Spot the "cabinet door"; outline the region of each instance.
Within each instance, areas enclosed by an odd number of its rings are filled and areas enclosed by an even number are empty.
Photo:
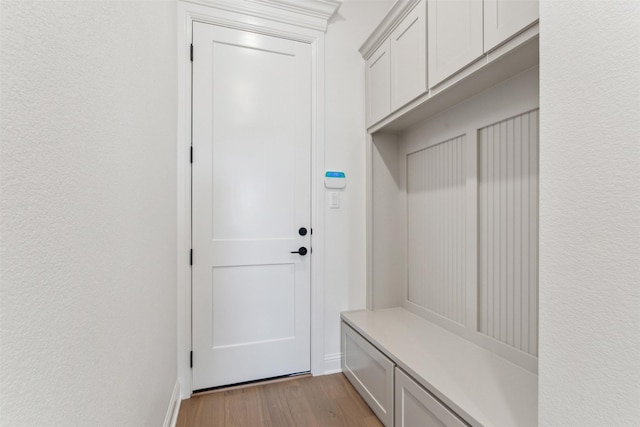
[[[393,427],[393,413],[394,401],[393,397],[394,387],[393,383],[394,371],[394,363],[347,325],[343,321],[342,326],[342,349],[343,353],[342,364],[343,373],[384,425],[388,427]]]
[[[429,86],[433,87],[483,55],[483,5],[482,0],[428,0],[428,51],[429,73]]]
[[[468,425],[461,420],[456,415],[443,405],[424,389],[415,382],[401,370],[396,367],[395,384],[395,427],[464,427]]]
[[[367,125],[370,126],[387,116],[391,112],[390,68],[390,42],[388,38],[372,55],[366,62],[366,80],[367,110]]]
[[[484,51],[487,52],[501,44],[525,28],[533,23],[539,18],[538,1],[530,0],[484,0]]]
[[[391,108],[393,112],[413,99],[427,91],[426,47],[426,0],[421,0],[392,33],[390,37],[391,63]]]

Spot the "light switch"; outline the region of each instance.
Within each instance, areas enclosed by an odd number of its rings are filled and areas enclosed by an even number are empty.
[[[341,208],[340,207],[340,193],[336,192],[331,192],[330,195],[330,208],[335,209]]]

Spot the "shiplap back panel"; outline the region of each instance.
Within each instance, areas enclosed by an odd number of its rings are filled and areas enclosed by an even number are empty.
[[[407,299],[418,306],[461,324],[465,324],[465,194],[464,145],[466,140],[464,135],[407,155],[407,226],[410,231],[407,236]]]
[[[537,356],[538,326],[538,121],[538,111],[535,110],[486,127],[479,130],[478,161],[479,194],[478,201],[478,327],[480,332],[508,345]]]

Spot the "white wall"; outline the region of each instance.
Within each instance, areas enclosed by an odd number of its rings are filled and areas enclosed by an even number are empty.
[[[600,2],[564,1],[541,3],[541,36],[540,271],[539,416],[541,426],[636,426],[640,417],[640,3],[636,1]]]
[[[176,5],[174,1],[88,2],[75,1],[29,2],[1,1],[1,84],[0,229],[1,233],[0,342],[0,426],[162,426],[176,379],[176,163]]]
[[[329,209],[329,191],[325,192],[325,240],[326,249],[325,268],[325,367],[328,372],[340,369],[339,313],[344,310],[364,308],[366,303],[365,194],[365,140],[366,136],[364,92],[364,61],[357,50],[394,3],[390,0],[362,1],[345,0],[331,20],[325,39],[326,79],[326,121],[325,166],[328,170],[345,171],[347,176],[347,188],[341,192],[341,209]]]

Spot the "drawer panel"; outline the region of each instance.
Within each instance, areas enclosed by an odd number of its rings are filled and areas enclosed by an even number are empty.
[[[342,371],[384,425],[388,427],[393,427],[394,389],[394,363],[351,328],[346,323],[342,322],[342,349],[343,353],[342,364]]]
[[[462,427],[469,426],[436,399],[428,392],[414,381],[401,370],[396,367],[395,378],[395,427]]]

